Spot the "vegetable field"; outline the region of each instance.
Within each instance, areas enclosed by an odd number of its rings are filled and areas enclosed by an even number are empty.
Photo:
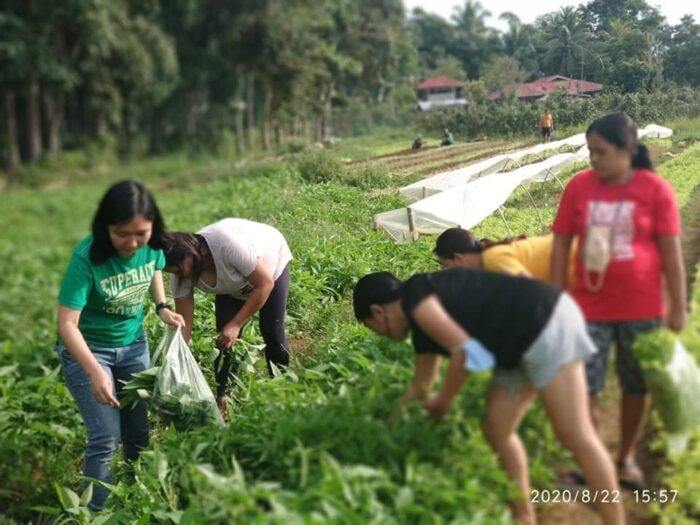
[[[410,245],[395,245],[386,235],[370,230],[371,215],[404,205],[395,189],[436,168],[467,161],[510,145],[499,141],[441,149],[348,164],[348,173],[379,165],[391,175],[383,178],[381,188],[371,187],[372,176],[348,185],[341,176],[320,184],[299,169],[307,164],[293,160],[234,167],[225,163],[198,165],[192,161],[150,161],[148,165],[110,167],[102,175],[74,177],[81,182],[48,184],[34,189],[10,189],[0,192],[0,260],[3,270],[0,274],[0,523],[312,523],[479,524],[510,523],[506,502],[515,492],[479,430],[488,374],[472,376],[458,398],[456,409],[444,422],[434,423],[418,407],[391,418],[393,406],[411,375],[412,352],[409,345],[378,340],[354,321],[349,298],[355,280],[369,271],[390,269],[402,278],[416,271],[436,269],[430,236]],[[287,375],[268,379],[260,351],[262,340],[253,325],[236,349],[244,363],[234,391],[231,423],[181,431],[156,425],[151,446],[131,469],[120,462],[105,512],[91,516],[80,493],[80,468],[85,436],[80,417],[62,381],[54,348],[55,294],[73,245],[87,233],[96,203],[110,181],[135,176],[144,179],[154,193],[169,228],[190,231],[228,215],[269,222],[285,233],[295,258],[292,264],[289,321],[293,365]],[[520,429],[531,459],[534,486],[551,488],[556,470],[571,462],[556,442],[542,409],[534,407]],[[700,144],[690,144],[699,132],[682,143],[660,142],[659,171],[676,187],[681,205],[689,205],[700,180]],[[700,479],[700,446],[696,442],[681,462],[665,462],[656,482],[682,491],[670,523],[695,523],[700,513],[690,485]],[[537,234],[551,223],[560,189],[556,183],[548,183],[534,193],[539,209],[516,191],[504,212],[512,232]],[[211,382],[215,332],[212,297],[200,296],[198,300],[192,348]],[[479,236],[498,237],[507,233],[500,217],[491,217],[476,229]],[[165,329],[152,312],[146,319],[152,351]]]

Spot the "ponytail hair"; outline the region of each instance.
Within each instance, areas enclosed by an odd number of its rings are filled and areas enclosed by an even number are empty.
[[[652,170],[654,169],[653,164],[650,153],[648,147],[642,144],[638,144],[635,152],[632,158],[632,167],[641,169]]]
[[[494,240],[485,238],[478,240],[482,251],[490,248],[495,246],[508,245],[514,242],[527,239],[527,234],[521,234],[514,236],[509,236],[503,239],[499,240]]]
[[[513,237],[508,237],[498,241],[487,239],[476,239],[471,231],[459,228],[449,228],[442,233],[437,239],[433,252],[437,257],[447,259],[453,259],[455,255],[460,253],[467,254],[478,254],[494,246],[502,245],[506,245],[516,241],[525,239],[527,235],[521,235]]]

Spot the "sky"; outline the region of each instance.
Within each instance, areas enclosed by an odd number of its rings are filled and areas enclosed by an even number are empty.
[[[532,23],[539,16],[568,5],[573,6],[588,3],[566,0],[481,0],[481,4],[493,15],[487,21],[487,26],[494,27],[504,30],[508,28],[505,21],[498,20],[498,15],[507,11],[513,12],[525,23]],[[648,0],[649,4],[657,7],[671,24],[677,24],[684,14],[693,14],[696,22],[700,22],[700,0]],[[408,13],[416,7],[421,7],[424,11],[437,14],[449,19],[455,8],[464,4],[464,0],[403,0]]]

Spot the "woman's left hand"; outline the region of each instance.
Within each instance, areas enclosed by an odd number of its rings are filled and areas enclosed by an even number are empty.
[[[423,401],[423,405],[426,410],[431,417],[436,420],[442,419],[450,410],[450,403],[443,400],[439,395],[435,394],[436,395],[432,395]]]
[[[175,328],[179,327],[184,328],[185,326],[185,321],[182,315],[172,311],[168,308],[162,308],[159,312],[159,316],[163,322],[170,326]]]
[[[671,308],[667,314],[666,323],[669,329],[673,330],[675,332],[679,332],[683,330],[687,322],[687,314],[683,308]]]

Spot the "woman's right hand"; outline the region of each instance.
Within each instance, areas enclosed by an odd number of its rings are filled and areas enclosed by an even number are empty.
[[[177,313],[172,311],[168,308],[164,308],[159,311],[159,316],[164,323],[174,328],[180,327],[184,329],[186,325],[185,321],[183,316]]]
[[[99,403],[118,407],[119,403],[114,394],[113,387],[113,383],[111,378],[101,367],[96,373],[90,376],[92,394]]]

